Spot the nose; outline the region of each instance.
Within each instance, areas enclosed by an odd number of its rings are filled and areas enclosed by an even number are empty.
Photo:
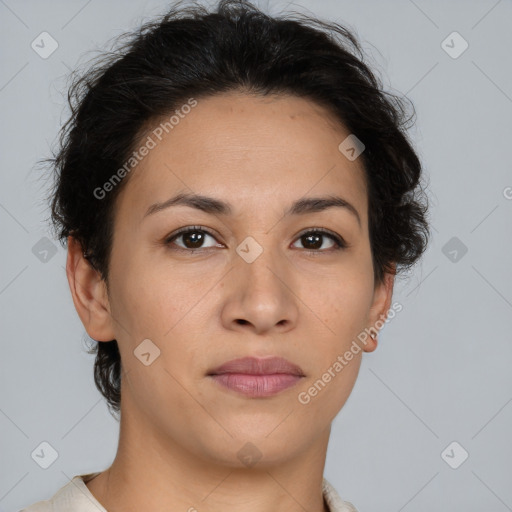
[[[256,334],[265,334],[275,330],[279,332],[285,332],[295,327],[298,321],[299,305],[300,300],[297,291],[298,286],[286,258],[279,260],[270,257],[269,251],[264,251],[254,262],[248,263],[242,259],[236,263],[235,267],[226,277],[230,280],[225,283],[224,289],[225,293],[221,316],[222,323],[226,329],[244,331],[250,331]]]

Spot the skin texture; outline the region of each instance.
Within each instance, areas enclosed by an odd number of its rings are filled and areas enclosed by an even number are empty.
[[[350,134],[320,106],[308,100],[286,96],[259,97],[237,91],[199,100],[197,104],[137,166],[117,201],[109,290],[83,257],[79,245],[69,237],[67,274],[75,306],[89,336],[98,341],[118,340],[123,365],[120,438],[117,455],[111,467],[89,482],[87,487],[109,512],[122,511],[177,510],[266,512],[274,510],[323,512],[321,486],[331,423],[349,397],[358,374],[363,351],[370,352],[377,346],[372,340],[305,406],[298,401],[298,393],[309,389],[363,331],[386,317],[392,299],[393,275],[386,273],[384,282],[375,287],[368,229],[368,201],[361,160],[349,161],[337,147]],[[306,375],[297,385],[269,398],[250,398],[222,387],[207,376],[208,371],[231,359],[250,355],[261,357],[277,354],[300,366]],[[206,213],[186,206],[173,207],[143,218],[150,204],[164,201],[180,192],[195,192],[232,203],[233,216]],[[357,209],[361,222],[345,208],[331,208],[321,212],[284,217],[285,210],[298,198],[331,195],[341,195]],[[176,250],[187,246],[186,235],[167,245],[164,240],[179,228],[198,225],[212,230],[195,254]],[[302,235],[321,226],[343,237],[350,247],[334,251],[335,242],[325,235],[316,246]],[[132,352],[146,338],[160,348],[160,356],[147,367]],[[250,235],[264,250],[251,264],[241,258],[235,249]],[[236,455],[248,441],[256,446],[262,457],[250,468]]]

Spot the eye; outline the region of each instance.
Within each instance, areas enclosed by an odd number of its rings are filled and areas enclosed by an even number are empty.
[[[214,244],[206,247],[203,245],[208,237],[215,241],[215,235],[205,228],[198,226],[188,226],[190,227],[182,228],[165,239],[165,245],[175,245],[174,249],[189,252],[198,252],[199,249],[209,249],[223,244]],[[347,248],[348,244],[338,235],[324,228],[317,228],[302,232],[297,240],[306,245],[305,250],[310,253],[329,252]],[[334,242],[334,245],[326,249],[321,249],[326,238]],[[183,246],[175,242],[181,239]]]
[[[315,228],[304,232],[299,236],[298,241],[309,247],[305,247],[306,251],[312,253],[325,252],[329,252],[347,248],[348,244],[338,235],[323,228]],[[326,238],[330,239],[335,244],[331,248],[319,250],[324,244],[322,240]]]
[[[168,245],[175,243],[175,240],[182,239],[184,245],[183,247],[177,244],[178,250],[191,251],[198,249],[204,249],[203,245],[206,238],[210,237],[215,241],[214,235],[200,226],[189,226],[191,227],[184,228],[173,234],[165,240],[165,244]],[[207,247],[205,248],[215,247],[214,246]]]

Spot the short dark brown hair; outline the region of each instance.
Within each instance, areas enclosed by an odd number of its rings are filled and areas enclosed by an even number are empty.
[[[113,215],[116,198],[126,184],[128,176],[103,199],[98,199],[92,191],[103,185],[127,160],[137,145],[143,129],[153,121],[173,111],[191,97],[202,98],[238,89],[261,95],[280,93],[306,98],[325,107],[365,144],[363,158],[368,194],[369,234],[376,282],[381,281],[385,272],[395,273],[410,268],[420,257],[427,245],[429,229],[426,219],[427,199],[420,181],[422,165],[405,132],[416,113],[407,118],[406,98],[384,91],[381,81],[365,63],[365,56],[355,35],[338,23],[328,23],[300,13],[271,18],[246,0],[221,0],[212,12],[197,4],[185,6],[180,2],[159,18],[143,24],[137,32],[122,35],[127,39],[116,51],[105,53],[84,73],[75,77],[68,93],[71,116],[61,130],[59,151],[49,160],[56,177],[51,195],[51,219],[61,244],[71,235],[79,241],[89,260],[108,285],[109,265],[113,236]],[[96,343],[95,382],[113,412],[120,409],[121,360],[116,340]]]

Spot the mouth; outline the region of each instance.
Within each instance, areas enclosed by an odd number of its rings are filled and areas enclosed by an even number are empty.
[[[305,376],[301,368],[283,358],[277,357],[261,358],[246,357],[232,360],[210,371],[207,375],[223,387],[249,397],[266,397],[275,395],[295,385]]]

